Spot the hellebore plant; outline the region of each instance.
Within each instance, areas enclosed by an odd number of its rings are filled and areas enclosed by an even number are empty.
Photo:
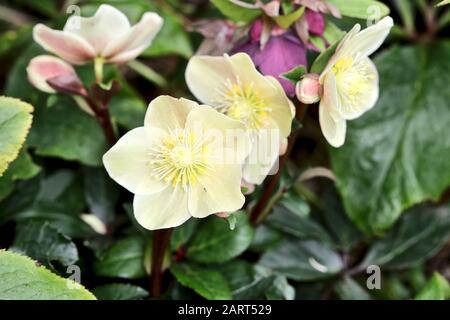
[[[250,154],[243,168],[243,177],[246,182],[253,184],[261,184],[276,163],[280,154],[280,150],[291,132],[291,124],[295,113],[292,104],[278,81],[270,76],[264,76],[257,71],[250,57],[244,53],[239,53],[231,56],[226,55],[222,57],[198,56],[191,58],[186,69],[186,83],[193,94],[201,101],[212,106],[226,115],[243,123],[250,134],[253,146]]]
[[[243,206],[245,199],[241,191],[242,165],[249,152],[250,143],[244,124],[220,113],[208,106],[198,104],[186,99],[177,99],[167,96],[160,96],[152,101],[148,108],[143,127],[136,128],[124,135],[103,157],[105,167],[111,177],[135,195],[133,203],[135,217],[144,228],[152,230],[179,226],[191,217],[202,218],[215,213],[224,211],[233,212],[238,210]]]

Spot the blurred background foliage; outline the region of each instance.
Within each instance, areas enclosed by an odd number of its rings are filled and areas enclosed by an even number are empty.
[[[226,220],[213,216],[200,221],[193,219],[175,230],[165,257],[164,299],[446,299],[450,297],[450,191],[450,47],[449,34],[450,12],[446,7],[431,9],[436,1],[385,1],[396,23],[388,42],[374,59],[380,74],[380,99],[373,111],[350,124],[346,145],[340,149],[330,149],[321,135],[317,119],[317,108],[309,107],[290,159],[282,174],[282,178],[267,207],[267,219],[256,226],[250,223],[246,212],[234,213],[234,231]],[[97,122],[78,108],[74,101],[62,95],[47,95],[33,88],[27,81],[26,67],[30,59],[45,52],[32,39],[32,27],[39,22],[61,29],[67,18],[66,7],[79,4],[83,15],[91,15],[103,1],[1,0],[0,5],[0,95],[18,98],[34,106],[32,127],[20,154],[0,178],[0,247],[27,255],[62,277],[70,276],[69,266],[80,266],[82,284],[99,299],[151,299],[147,290],[151,263],[151,232],[144,230],[134,221],[131,204],[132,196],[109,179],[101,164],[101,157],[108,146]],[[106,66],[105,77],[118,79],[123,89],[110,102],[110,112],[119,134],[141,125],[148,102],[160,94],[191,97],[184,82],[184,70],[187,62],[203,41],[203,35],[193,31],[193,23],[201,19],[228,19],[249,22],[256,16],[228,7],[226,1],[182,0],[157,1],[135,0],[106,1],[123,11],[134,24],[145,11],[157,11],[164,19],[164,26],[153,43],[135,62],[120,66]],[[381,289],[368,290],[366,267],[377,264],[381,269]],[[355,22],[366,23],[357,17],[341,19],[326,17],[342,30],[349,30]],[[306,179],[310,168],[330,168],[332,180],[322,177]],[[85,83],[93,82],[92,64],[76,68]],[[261,186],[247,199],[246,210],[250,209],[261,196]],[[25,259],[18,262],[17,276],[30,267]],[[49,280],[36,290],[45,290],[45,285],[60,285],[49,275]],[[0,259],[11,259],[3,254]]]

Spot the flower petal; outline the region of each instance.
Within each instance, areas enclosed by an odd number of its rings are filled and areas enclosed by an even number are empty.
[[[261,184],[268,174],[275,174],[278,170],[276,164],[280,153],[281,143],[285,140],[280,137],[280,132],[274,123],[273,123],[265,129],[253,132],[253,139],[252,141],[253,147],[243,167],[243,178],[248,182],[254,184]]]
[[[125,33],[114,39],[106,46],[102,52],[102,54],[110,63],[122,63],[134,59],[144,50],[149,46],[156,35],[160,30],[163,24],[163,20],[157,13],[148,12],[143,15],[140,21]]]
[[[51,93],[57,92],[47,83],[47,80],[59,76],[63,76],[68,75],[75,74],[75,70],[71,65],[60,59],[53,56],[47,55],[41,55],[31,59],[27,67],[27,72],[28,78],[31,84],[38,89],[44,92]]]
[[[209,175],[200,176],[198,183],[191,188],[189,194],[189,211],[192,216],[199,218],[203,218],[211,214],[219,212],[233,212],[239,210],[244,205],[245,199],[241,191],[241,185],[242,171],[240,165],[226,164],[214,164],[213,172]]]
[[[159,128],[167,131],[165,132],[184,128],[188,114],[193,108],[198,107],[198,103],[184,98],[178,99],[168,96],[160,96],[152,100],[145,115],[144,126]]]
[[[167,184],[155,179],[151,174],[149,167],[149,151],[164,134],[162,130],[150,128],[139,127],[128,132],[107,152],[103,155],[103,162],[106,169],[111,178],[131,192],[137,194],[152,194],[161,191]]]
[[[182,224],[190,218],[191,216],[188,211],[188,194],[181,188],[175,188],[168,186],[167,188],[158,193],[150,195],[135,195],[133,203],[133,208],[135,217],[139,224],[145,228],[151,230],[176,227]]]
[[[390,31],[394,24],[392,18],[388,16],[384,18],[377,23],[363,30],[352,37],[348,41],[341,49],[346,53],[356,53],[358,52],[366,56],[370,55],[380,47],[388,35]]]
[[[353,109],[345,107],[345,103],[341,98],[341,113],[343,118],[347,120],[352,120],[357,118],[375,106],[379,96],[379,77],[378,72],[375,65],[368,57],[363,58],[363,63],[367,65],[368,70],[370,70],[370,77],[367,77],[367,81],[371,81],[364,92],[364,96],[360,97],[360,103],[358,111],[353,111]]]
[[[128,32],[130,28],[130,24],[127,17],[121,11],[110,5],[104,4],[100,5],[93,17],[87,17],[71,16],[67,21],[64,27],[63,31],[80,37],[86,40],[95,50],[96,54],[100,54],[108,43],[124,34]]]
[[[272,86],[256,69],[250,57],[245,53],[238,53],[231,56],[218,57],[204,56],[196,56],[190,59],[185,74],[186,82],[190,90],[198,100],[211,106],[217,107],[220,99],[227,90],[226,86],[227,82],[233,82],[241,81],[244,83],[253,83],[254,87],[258,88],[258,92],[264,92],[272,87]]]
[[[324,136],[331,146],[336,147],[336,148],[340,147],[344,144],[345,140],[346,130],[346,120],[342,119],[336,120],[330,114],[328,106],[322,101],[319,107],[319,120],[322,132]]]
[[[187,118],[186,127],[199,133],[203,139],[208,139],[209,136],[214,139],[212,148],[219,150],[230,150],[231,152],[221,155],[226,156],[225,162],[229,164],[241,164],[248,155],[251,148],[250,138],[244,124],[221,113],[206,105],[202,105],[192,109]],[[229,155],[233,158],[228,158]]]
[[[338,96],[335,78],[333,73],[331,72],[324,78],[324,87],[323,96],[319,106],[319,120],[322,132],[325,137],[330,144],[335,147],[339,147],[343,145],[345,141],[346,129],[346,120],[343,119],[340,112],[341,108]]]
[[[74,34],[52,29],[42,24],[37,24],[33,30],[33,39],[46,50],[55,54],[67,61],[73,64],[81,64],[93,59],[96,55],[94,48],[84,39]]]
[[[273,89],[268,91],[264,92],[263,99],[267,102],[271,109],[270,116],[276,123],[282,137],[286,137],[290,134],[292,126],[292,120],[295,116],[296,108],[286,95],[281,85],[278,80],[273,77],[267,76],[266,75],[266,79],[273,85]]]

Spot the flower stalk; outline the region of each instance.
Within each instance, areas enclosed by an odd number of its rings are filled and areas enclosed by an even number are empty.
[[[153,233],[151,264],[150,291],[150,292],[154,298],[160,298],[162,290],[162,285],[163,271],[162,269],[164,260],[165,252],[167,248],[170,243],[173,228],[157,230]]]

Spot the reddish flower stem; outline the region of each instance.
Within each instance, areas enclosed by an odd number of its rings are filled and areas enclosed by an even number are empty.
[[[153,235],[152,252],[151,274],[150,281],[150,292],[154,298],[160,298],[162,290],[162,281],[163,273],[162,269],[164,260],[165,252],[167,248],[170,243],[171,236],[173,231],[173,227],[168,229],[156,230]]]

